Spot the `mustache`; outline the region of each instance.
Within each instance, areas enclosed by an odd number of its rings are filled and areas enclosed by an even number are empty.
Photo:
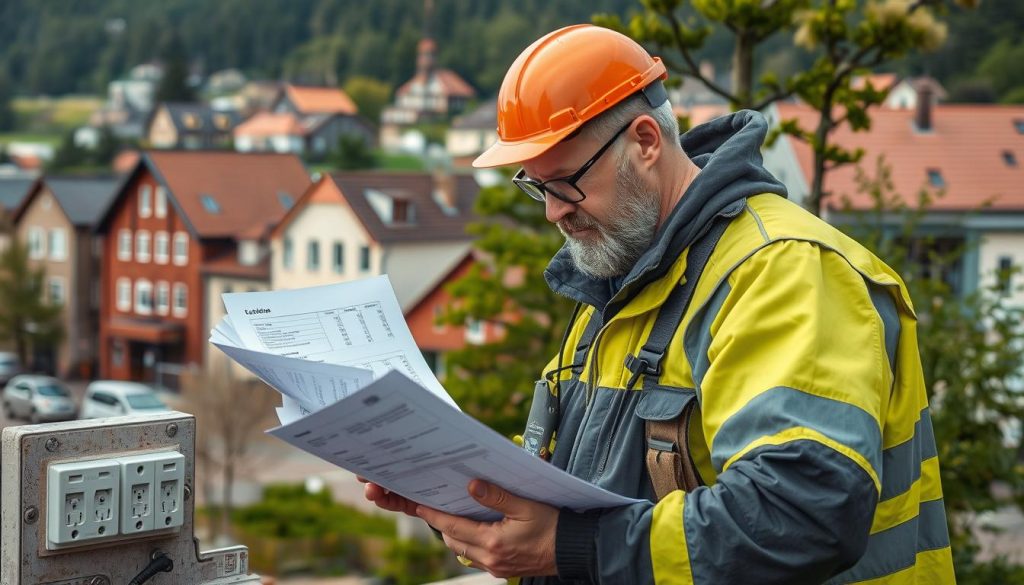
[[[598,222],[592,217],[577,211],[564,217],[558,222],[558,226],[563,233],[577,231],[585,229],[591,229],[599,227]]]

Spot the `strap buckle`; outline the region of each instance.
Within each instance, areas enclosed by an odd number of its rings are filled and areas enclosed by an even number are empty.
[[[664,354],[651,351],[644,347],[636,355],[630,354],[625,358],[624,365],[632,374],[627,383],[627,389],[632,389],[635,385],[641,375],[659,377],[661,373],[661,363]]]

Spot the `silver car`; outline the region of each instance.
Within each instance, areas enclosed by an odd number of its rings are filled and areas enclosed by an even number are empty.
[[[37,375],[19,375],[11,379],[4,388],[2,398],[4,414],[9,419],[19,418],[27,420],[34,424],[46,421],[71,420],[76,417],[76,406],[67,387],[55,378]]]
[[[0,352],[0,384],[6,384],[9,380],[23,371],[18,355],[11,352]]]

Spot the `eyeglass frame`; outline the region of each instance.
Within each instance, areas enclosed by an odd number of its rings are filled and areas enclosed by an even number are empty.
[[[578,187],[577,183],[585,174],[630,126],[636,120],[632,120],[614,134],[599,150],[576,171],[568,175],[553,178],[543,181],[538,181],[526,176],[525,169],[521,168],[512,179],[512,183],[531,198],[542,203],[546,201],[546,195],[550,194],[560,201],[571,204],[577,204],[586,199],[587,195]],[[573,199],[547,187],[546,185],[556,182],[562,182],[567,184],[579,194],[579,199]],[[530,190],[535,188],[535,192]]]

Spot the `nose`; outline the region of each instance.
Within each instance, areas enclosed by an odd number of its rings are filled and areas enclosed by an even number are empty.
[[[549,194],[545,198],[545,205],[546,219],[552,223],[556,223],[574,210],[577,205],[565,202]]]

